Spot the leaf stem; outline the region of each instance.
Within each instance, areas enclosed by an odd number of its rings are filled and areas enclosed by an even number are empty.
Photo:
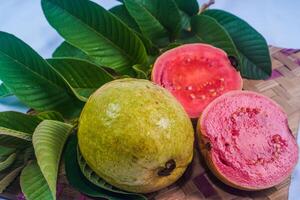
[[[215,3],[215,0],[210,0],[206,3],[202,4],[202,5],[200,9],[198,14],[200,14],[210,7],[212,5]]]

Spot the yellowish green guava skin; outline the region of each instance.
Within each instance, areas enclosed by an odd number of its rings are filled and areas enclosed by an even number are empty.
[[[120,79],[106,84],[97,90],[88,100],[81,114],[79,122],[78,137],[80,151],[87,163],[95,173],[109,183],[116,187],[127,191],[141,193],[149,193],[163,188],[175,182],[184,172],[191,161],[193,156],[194,133],[191,121],[181,105],[167,90],[147,80],[129,79]],[[171,160],[175,160],[176,168],[167,176],[161,176],[157,173],[164,168],[166,163]]]

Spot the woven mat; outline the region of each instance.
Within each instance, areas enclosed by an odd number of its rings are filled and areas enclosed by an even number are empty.
[[[199,155],[198,150],[195,150],[195,154],[193,162],[181,179],[171,186],[155,193],[149,194],[148,196],[150,200],[235,200],[245,199],[250,200],[266,199],[277,200],[283,200],[288,199],[288,190],[290,183],[290,179],[285,180],[283,183],[277,186],[266,190],[255,192],[248,192],[237,190],[225,185],[212,175]],[[300,117],[300,50],[290,49],[283,49],[275,47],[270,47],[270,51],[272,58],[272,64],[273,68],[272,77],[265,81],[256,81],[244,80],[244,89],[258,92],[267,96],[273,99],[281,105],[289,116],[289,124],[293,133],[296,135]],[[63,175],[62,175],[58,185],[58,200],[88,200],[90,199],[73,190],[68,184]],[[10,199],[16,199],[17,184],[16,183],[9,188],[5,195]]]

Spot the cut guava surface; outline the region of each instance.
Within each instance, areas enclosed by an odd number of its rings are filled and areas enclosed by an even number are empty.
[[[249,190],[256,190],[268,188],[278,184],[289,176],[297,162],[298,156],[298,149],[296,141],[289,128],[286,114],[279,105],[269,98],[253,92],[245,91],[231,91],[215,99],[203,112],[201,117],[198,122],[198,130],[200,137],[200,148],[211,170],[224,182],[234,187]]]
[[[226,53],[222,50],[206,44],[196,43],[194,44],[187,44],[170,50],[162,54],[155,62],[152,73],[152,81],[162,86],[171,92],[183,106],[190,117],[191,118],[198,118],[203,110],[212,100],[225,93],[232,90],[240,90],[242,87],[242,79],[239,72],[233,67]]]

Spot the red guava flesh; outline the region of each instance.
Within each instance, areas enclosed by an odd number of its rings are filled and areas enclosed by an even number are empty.
[[[223,182],[240,189],[251,190],[258,190],[268,188],[278,184],[289,176],[297,162],[298,156],[298,149],[296,141],[289,128],[287,120],[287,116],[279,105],[269,98],[253,92],[245,91],[231,91],[219,97],[207,106],[198,122],[198,126],[197,130],[200,136],[199,140],[200,148],[210,168]]]
[[[239,72],[233,67],[226,53],[222,50],[206,44],[197,43],[193,44],[186,44],[170,50],[162,54],[155,62],[152,73],[152,81],[162,86],[171,92],[183,106],[190,117],[191,118],[198,118],[205,107],[215,98],[231,90],[240,90],[242,87],[242,79]]]

